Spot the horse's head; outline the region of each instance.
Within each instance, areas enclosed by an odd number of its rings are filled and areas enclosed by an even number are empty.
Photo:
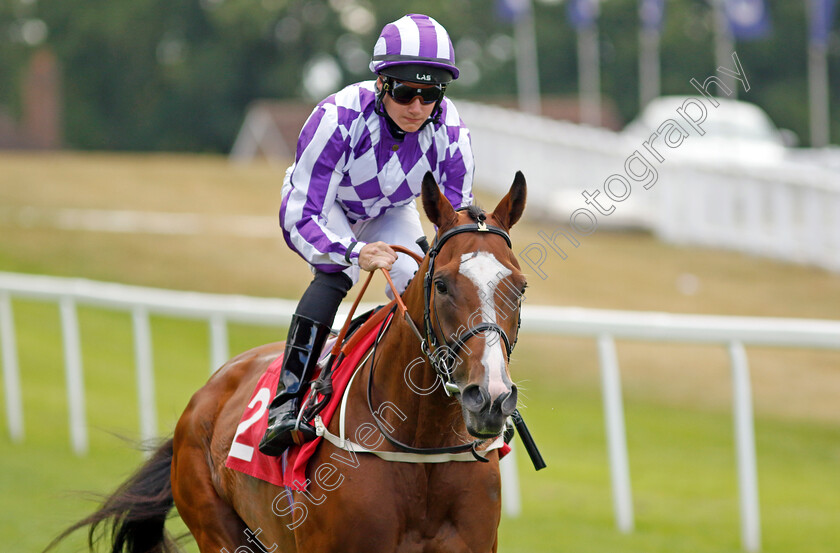
[[[526,183],[521,171],[517,173],[509,192],[489,215],[476,207],[455,211],[449,201],[441,192],[430,172],[423,181],[422,198],[424,209],[430,221],[438,227],[436,243],[432,246],[426,284],[426,331],[436,348],[432,357],[437,369],[453,392],[457,389],[467,430],[475,437],[484,438],[498,435],[517,404],[517,389],[511,380],[508,366],[510,349],[515,344],[519,328],[520,305],[526,282],[509,242],[507,233],[522,215],[526,200]]]

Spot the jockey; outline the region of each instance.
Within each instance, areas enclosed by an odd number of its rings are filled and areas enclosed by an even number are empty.
[[[301,130],[294,164],[286,171],[279,218],[287,245],[309,263],[315,276],[300,300],[291,322],[277,392],[270,405],[268,427],[258,449],[266,455],[280,455],[289,446],[314,438],[304,426],[296,424],[300,404],[342,299],[358,279],[360,270],[389,269],[396,288],[402,293],[416,270],[416,262],[405,256],[398,257],[389,244],[398,244],[423,254],[415,241],[424,235],[415,201],[425,172],[431,171],[455,209],[472,204],[473,158],[469,135],[452,102],[443,96],[449,82],[459,77],[448,32],[433,18],[411,13],[385,26],[375,45],[370,67],[378,79],[353,84],[320,102]]]

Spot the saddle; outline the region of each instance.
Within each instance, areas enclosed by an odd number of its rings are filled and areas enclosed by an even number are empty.
[[[309,460],[320,444],[321,438],[291,447],[279,458],[262,454],[256,447],[263,435],[268,421],[268,404],[279,380],[283,358],[282,354],[272,362],[256,384],[232,441],[224,466],[276,485],[302,491],[308,488],[306,469]],[[339,351],[339,357],[333,358],[332,352],[325,356],[324,361],[329,362],[328,369],[323,369],[304,401],[303,410],[317,410],[311,417],[317,416],[327,425],[338,408],[341,397],[356,369],[373,343],[390,310],[384,306],[353,320],[356,329],[347,340],[337,341],[332,351]],[[329,387],[328,397],[316,390],[320,388]]]

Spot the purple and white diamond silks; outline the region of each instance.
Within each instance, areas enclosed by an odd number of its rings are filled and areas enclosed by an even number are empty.
[[[382,31],[374,47],[373,56],[369,66],[374,73],[378,73],[390,66],[420,63],[448,70],[452,73],[454,79],[458,79],[459,71],[455,66],[454,49],[447,31],[433,18],[418,14],[409,14],[385,26]]]
[[[428,124],[422,130],[406,134],[402,142],[392,137],[383,118],[375,111],[375,81],[367,81],[349,86],[321,102],[312,113],[302,129],[298,143],[295,163],[287,170],[283,188],[280,221],[287,244],[313,266],[327,272],[337,272],[349,266],[344,256],[355,237],[338,235],[328,228],[327,215],[337,202],[350,223],[375,218],[390,208],[413,202],[420,193],[423,176],[430,170],[455,208],[471,204],[474,165],[468,130],[461,120],[455,107],[447,97],[442,100],[440,121]],[[356,246],[348,258],[356,260],[360,247]]]

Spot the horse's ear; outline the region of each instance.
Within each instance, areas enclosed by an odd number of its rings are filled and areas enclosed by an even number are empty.
[[[452,205],[439,188],[432,173],[428,171],[424,177],[422,184],[422,201],[425,213],[430,221],[439,228],[452,224],[458,218]]]
[[[492,216],[502,226],[506,229],[509,229],[520,219],[525,207],[526,201],[526,182],[524,176],[521,171],[517,171],[511,187],[508,193],[499,203],[494,210]]]

